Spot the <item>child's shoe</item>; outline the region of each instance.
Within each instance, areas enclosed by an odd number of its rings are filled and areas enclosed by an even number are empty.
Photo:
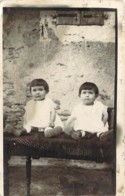
[[[4,132],[8,133],[13,134],[15,130],[15,127],[10,124],[7,124],[4,129]]]
[[[50,127],[46,127],[44,131],[44,136],[47,137],[52,137],[54,133],[54,129]]]
[[[62,127],[58,126],[54,128],[54,136],[60,135],[62,132]]]
[[[16,128],[10,124],[7,124],[5,127],[4,132],[7,133],[11,134],[15,136],[20,136],[22,132],[22,130]]]
[[[73,139],[77,140],[81,138],[82,138],[82,134],[80,130],[76,131],[72,131],[71,136]]]
[[[59,135],[62,133],[62,128],[59,126],[54,128],[49,127],[45,128],[44,135],[46,137],[51,137]]]
[[[110,130],[105,132],[104,132],[100,134],[99,139],[102,141],[106,141],[114,139],[113,138],[113,129]]]
[[[68,135],[71,135],[73,131],[73,127],[68,126],[64,126],[63,132]]]

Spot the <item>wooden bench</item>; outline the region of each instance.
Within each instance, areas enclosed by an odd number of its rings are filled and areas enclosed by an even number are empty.
[[[86,160],[90,160],[98,162],[108,161],[112,162],[113,165],[115,165],[115,143],[114,140],[110,140],[105,142],[101,141],[96,137],[94,137],[88,140],[83,138],[77,141],[71,138],[63,133],[60,135],[56,137],[50,138],[45,138],[42,132],[36,132],[34,131],[29,134],[17,137],[10,134],[4,134],[4,195],[7,196],[9,195],[9,166],[8,162],[12,155],[13,156],[26,156],[26,176],[27,192],[27,196],[30,196],[31,173],[31,165],[32,159],[37,159],[41,157],[69,159]],[[114,109],[110,107],[108,111],[109,115],[109,125],[110,129],[115,127],[114,126]],[[115,173],[114,170],[115,170],[115,166],[113,168],[113,173]]]

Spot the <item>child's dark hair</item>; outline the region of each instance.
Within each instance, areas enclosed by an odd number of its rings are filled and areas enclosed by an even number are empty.
[[[35,79],[31,81],[30,86],[30,91],[31,93],[31,88],[35,86],[43,86],[47,93],[49,92],[49,86],[47,82],[43,79]]]
[[[79,89],[79,97],[80,95],[82,90],[94,90],[94,91],[97,97],[99,94],[99,90],[97,86],[96,85],[96,84],[90,82],[86,82],[82,84]]]

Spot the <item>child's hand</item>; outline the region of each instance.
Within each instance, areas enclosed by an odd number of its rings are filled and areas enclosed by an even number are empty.
[[[49,125],[49,127],[54,128],[54,122],[51,122]]]
[[[40,132],[43,132],[45,130],[42,128],[38,128],[39,133]]]
[[[86,134],[86,131],[81,131],[82,136],[83,138]]]

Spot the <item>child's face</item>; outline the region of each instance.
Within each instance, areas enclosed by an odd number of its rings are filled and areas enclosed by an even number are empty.
[[[94,91],[95,90],[82,90],[80,96],[81,99],[84,105],[92,105],[94,102],[97,96],[96,95]]]
[[[47,93],[43,86],[33,86],[35,87],[31,87],[31,92],[32,96],[35,101],[39,101],[44,99]]]

